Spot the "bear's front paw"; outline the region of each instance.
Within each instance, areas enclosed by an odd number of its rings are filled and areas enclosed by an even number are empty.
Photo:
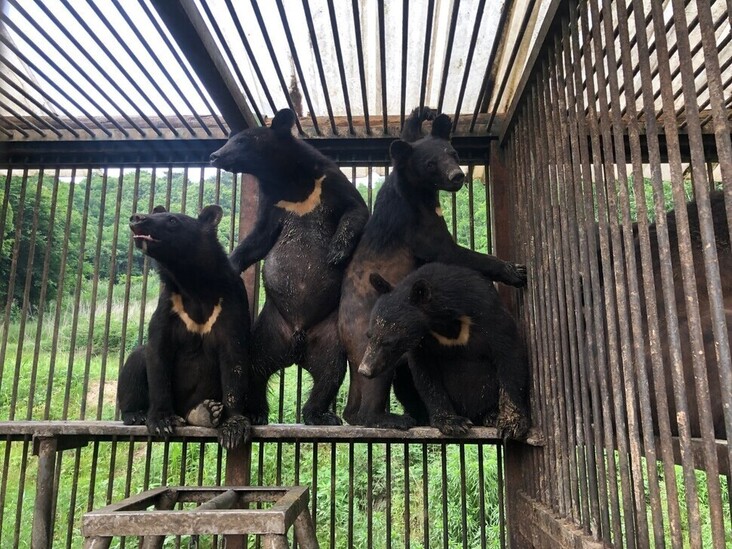
[[[188,413],[186,417],[186,422],[191,425],[210,428],[215,428],[219,425],[224,408],[222,403],[211,399],[206,399]]]
[[[268,411],[263,411],[261,412],[249,413],[248,416],[252,425],[268,425]]]
[[[306,425],[342,425],[342,421],[335,413],[328,411],[323,412],[303,411],[303,420]]]
[[[221,446],[227,450],[231,450],[246,442],[250,439],[251,431],[251,425],[250,421],[247,417],[238,415],[229,418],[222,423],[218,431],[218,440]]]
[[[516,440],[522,440],[526,438],[530,428],[530,422],[528,418],[522,415],[514,414],[509,417],[498,417],[497,426],[501,438],[506,438]]]
[[[432,417],[431,425],[439,429],[441,433],[450,436],[460,436],[465,435],[473,424],[469,419],[461,416],[443,414]]]
[[[522,264],[515,264],[507,262],[505,270],[505,283],[517,287],[524,287],[527,283],[527,267]]]
[[[147,413],[141,410],[140,411],[130,412],[122,412],[121,415],[122,420],[125,425],[145,425],[147,421]]]
[[[148,432],[152,435],[157,436],[168,436],[172,435],[175,427],[181,426],[185,425],[185,420],[178,415],[167,413],[149,413],[147,419]]]

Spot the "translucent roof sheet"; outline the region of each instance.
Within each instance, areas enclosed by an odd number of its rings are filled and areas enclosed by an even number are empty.
[[[293,107],[301,117],[300,132],[309,136],[388,134],[398,131],[404,116],[416,106],[427,105],[458,117],[457,131],[485,133],[490,104],[486,101],[496,81],[497,54],[511,50],[524,33],[512,34],[501,49],[497,37],[510,23],[513,30],[529,8],[542,2],[521,0],[511,3],[504,0],[344,0],[184,0],[180,3],[204,23],[198,33],[222,61],[256,124],[262,124],[282,107]],[[4,0],[0,42],[0,139],[59,139],[189,137],[222,137],[229,129],[205,86],[177,44],[181,38],[156,9],[157,0]]]

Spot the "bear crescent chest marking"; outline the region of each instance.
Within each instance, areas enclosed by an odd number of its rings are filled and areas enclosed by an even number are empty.
[[[472,324],[471,318],[466,315],[460,316],[460,332],[456,338],[450,338],[437,333],[431,330],[430,333],[441,345],[450,347],[451,346],[463,346],[468,343],[470,336],[470,327]]]
[[[314,188],[310,195],[304,200],[300,202],[293,202],[282,200],[279,201],[274,205],[301,217],[311,212],[321,203],[322,183],[326,176],[325,174],[323,176],[315,180]]]
[[[183,303],[180,294],[173,293],[171,297],[172,310],[181,320],[189,332],[204,335],[210,333],[220,314],[222,309],[222,302],[222,297],[214,308],[211,314],[205,323],[199,323],[193,320],[184,309]]]
[[[443,217],[443,212],[441,207],[439,206],[435,208],[435,212],[438,217]]]

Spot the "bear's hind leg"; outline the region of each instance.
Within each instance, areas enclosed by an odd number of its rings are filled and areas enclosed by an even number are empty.
[[[122,420],[125,425],[146,425],[147,411],[149,406],[148,389],[144,346],[139,346],[131,352],[121,369],[119,373],[117,393],[117,398]]]
[[[292,356],[291,341],[292,329],[271,302],[266,301],[264,306],[257,319],[252,330],[251,341],[251,362],[252,366],[250,388],[244,399],[243,410],[245,415],[249,417],[252,425],[263,425],[268,423],[269,409],[267,399],[267,389],[268,381],[272,374],[287,366],[292,364]]]
[[[313,376],[313,386],[309,397],[303,408],[303,419],[305,424],[314,425],[342,425],[341,419],[330,409],[344,378],[346,370],[346,361],[345,352],[340,343],[337,327],[337,309],[330,316],[308,331],[308,336],[304,359],[300,365]]]

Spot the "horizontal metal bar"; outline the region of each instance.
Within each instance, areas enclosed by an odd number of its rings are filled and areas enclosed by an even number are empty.
[[[0,141],[0,166],[40,167],[45,166],[97,166],[113,164],[117,166],[150,166],[158,164],[173,165],[194,165],[208,164],[210,154],[225,144],[226,139],[157,139],[150,140],[68,141]],[[344,165],[390,162],[389,147],[395,137],[373,137],[364,138],[309,138],[304,140],[326,155]],[[487,162],[490,141],[494,138],[489,136],[457,136],[451,140],[463,163]]]

